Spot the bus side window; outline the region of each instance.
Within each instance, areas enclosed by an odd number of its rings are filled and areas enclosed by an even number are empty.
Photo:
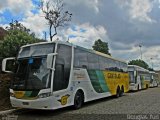
[[[82,69],[83,68],[87,69],[87,66],[86,65],[82,65]]]

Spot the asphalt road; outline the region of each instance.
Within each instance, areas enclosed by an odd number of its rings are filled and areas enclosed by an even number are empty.
[[[63,108],[63,109],[49,111],[33,110],[20,109],[11,114],[16,116],[17,118],[18,116],[18,120],[75,120],[73,119],[82,120],[82,119],[89,120],[95,119],[98,120],[104,119],[113,120],[126,120],[124,119],[132,120],[136,120],[134,119],[141,120],[159,120],[160,118],[160,87],[156,88],[151,88],[137,92],[131,92],[127,93],[122,97],[118,98],[110,97],[90,102],[84,104],[84,105],[81,109],[77,110],[72,110],[72,107]],[[4,116],[7,117],[8,115]]]

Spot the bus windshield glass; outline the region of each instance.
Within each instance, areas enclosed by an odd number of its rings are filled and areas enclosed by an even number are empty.
[[[43,89],[50,88],[50,71],[51,70],[47,69],[46,57],[34,57],[36,58],[19,59],[18,62],[18,66],[17,71],[15,75],[14,79],[12,83],[11,88],[15,90],[38,90]]]
[[[134,74],[134,72],[133,71],[129,71],[130,83],[135,83]]]

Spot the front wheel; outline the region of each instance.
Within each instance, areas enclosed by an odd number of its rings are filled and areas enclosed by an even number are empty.
[[[77,92],[75,95],[74,100],[74,108],[77,109],[81,108],[84,102],[84,96],[82,92],[78,91]]]

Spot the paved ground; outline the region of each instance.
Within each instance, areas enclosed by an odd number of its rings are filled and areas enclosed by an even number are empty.
[[[31,110],[18,110],[12,114],[13,116],[13,114],[18,117],[18,120],[58,120],[67,120],[65,119],[71,120],[75,119],[82,120],[80,119],[90,120],[94,119],[99,120],[103,119],[114,120],[120,119],[121,120],[129,119],[131,120],[135,119],[140,120],[144,120],[148,119],[152,120],[156,120],[160,119],[160,87],[156,88],[151,88],[147,90],[143,90],[138,92],[133,92],[125,94],[124,96],[117,99],[112,97],[90,102],[85,104],[82,108],[78,110],[74,110],[70,107],[53,111],[49,111]]]

